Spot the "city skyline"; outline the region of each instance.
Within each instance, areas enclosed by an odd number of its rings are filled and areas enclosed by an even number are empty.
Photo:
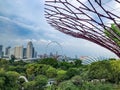
[[[16,59],[24,59],[37,58],[37,52],[34,46],[30,40],[27,44],[26,42],[26,46],[20,45],[15,46],[13,47],[9,46],[5,47],[2,45],[0,45],[0,57],[5,58],[11,58],[11,55],[14,55]]]
[[[1,44],[6,47],[9,46],[14,47],[14,46],[23,44],[23,47],[28,41],[32,41],[34,44],[38,53],[39,54],[43,54],[46,52],[46,48],[47,44],[53,41],[59,42],[63,49],[63,55],[68,55],[66,56],[74,57],[76,54],[79,58],[79,56],[98,56],[113,57],[117,57],[117,56],[108,50],[102,47],[88,41],[82,39],[78,39],[64,34],[54,29],[49,25],[47,23],[44,14],[44,0],[38,0],[34,1],[30,0],[23,1],[25,0],[15,0],[12,2],[8,0],[4,1],[0,1],[0,36],[1,34],[0,40],[0,44]],[[56,49],[59,48],[57,45]],[[118,6],[116,5],[115,5],[116,7]]]

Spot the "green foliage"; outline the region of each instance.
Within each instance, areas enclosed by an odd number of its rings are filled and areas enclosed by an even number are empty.
[[[26,65],[26,71],[28,78],[31,78],[32,79],[36,76],[40,74],[48,76],[49,74],[50,71],[52,75],[55,75],[56,72],[51,70],[54,69],[54,70],[56,69],[51,66],[43,64],[31,63],[33,64],[30,64]],[[48,71],[48,69],[49,69],[49,70]],[[52,72],[53,72],[53,73],[52,74]],[[50,77],[51,77],[51,76],[50,75]]]
[[[17,61],[11,64],[14,66],[19,66],[17,65],[24,66],[27,64],[27,63],[22,60],[18,61]]]
[[[5,65],[10,63],[8,61],[4,59],[0,59],[0,65]]]
[[[36,81],[28,81],[30,82],[25,82],[23,85],[24,89],[27,90],[35,90],[35,85],[36,87],[35,82]]]
[[[67,75],[66,74],[67,71],[63,70],[57,70],[57,74],[56,79],[59,83],[60,82],[64,80],[66,80]]]
[[[82,61],[80,60],[75,60],[75,62],[74,62],[76,67],[78,67],[82,66]]]
[[[16,83],[19,76],[19,73],[13,71],[10,71],[6,72],[6,81],[5,79],[6,86],[13,87],[17,86],[17,83]]]
[[[115,58],[111,58],[108,60],[117,60]]]
[[[0,59],[0,68],[3,68],[5,71],[7,69],[9,65],[9,61],[2,59]]]
[[[117,44],[120,46],[120,41],[119,38],[116,37],[114,34],[116,34],[117,36],[120,37],[120,29],[115,24],[111,24],[111,29],[108,30],[106,30],[104,32],[106,36],[113,40]],[[113,34],[114,33],[114,34]]]
[[[88,74],[90,79],[101,79],[106,78],[107,80],[110,76],[110,65],[108,61],[100,61],[93,63],[89,66],[89,70]]]
[[[2,90],[4,88],[5,82],[5,77],[0,77],[0,90]]]
[[[74,85],[71,81],[63,81],[65,82],[61,82],[58,86],[58,89],[56,90],[79,90],[79,88]]]
[[[39,63],[42,64],[50,65],[56,68],[58,67],[58,63],[56,59],[52,58],[47,58],[40,60]]]
[[[100,83],[94,84],[90,82],[85,82],[82,86],[80,90],[114,90],[111,84],[104,84]]]
[[[35,75],[35,72],[37,72],[37,68],[39,67],[39,64],[31,63],[33,64],[28,64],[26,67],[26,72],[28,76],[33,75]]]
[[[46,85],[48,81],[47,77],[43,75],[39,75],[36,77],[35,78],[33,81],[25,82],[23,85],[25,89],[26,90],[44,90],[44,88]]]
[[[23,65],[23,67],[19,65],[17,66],[9,66],[8,71],[15,71],[19,73],[23,73],[27,70],[26,69]]]
[[[10,62],[11,64],[14,63],[15,59],[16,59],[14,55],[11,55],[11,59]]]
[[[113,82],[114,82],[118,84],[120,80],[120,60],[112,60],[114,61],[110,61],[111,69],[111,75],[109,79]]]
[[[5,72],[4,70],[0,70],[0,90],[18,90],[19,86],[16,82],[17,82],[17,77],[18,79],[19,75],[17,72],[11,71]]]
[[[83,80],[89,80],[89,73],[88,75],[89,71],[89,65],[85,65],[79,68],[80,73],[80,77],[81,76]]]
[[[48,80],[46,76],[42,75],[38,75],[35,79],[35,83],[36,87],[40,88],[38,89],[44,88],[47,84]]]
[[[18,82],[21,86],[25,81],[25,79],[23,78],[19,78],[18,81]]]
[[[89,72],[88,73],[89,79],[103,79],[103,78],[109,81],[109,82],[116,83],[118,84],[120,80],[120,60],[111,60],[109,61],[101,61],[93,63],[89,66]]]
[[[71,80],[74,85],[78,86],[82,86],[83,82],[82,78],[78,75],[77,75],[73,77],[72,78]]]
[[[4,88],[5,82],[5,72],[2,68],[0,71],[0,90],[2,90]]]
[[[24,90],[119,90],[120,86],[119,87],[120,75],[120,60],[113,59],[102,61],[95,62],[89,65],[81,65],[81,61],[77,60],[73,63],[65,62],[54,61],[54,59],[52,63],[48,62],[53,60],[48,60],[47,62],[43,61],[28,63],[24,63],[23,61],[15,62],[14,61],[11,65],[8,61],[1,59],[0,60],[0,90],[21,90],[22,87],[24,87]],[[21,79],[21,80],[18,79],[19,75],[23,75],[27,77],[29,82],[23,82],[25,81]],[[49,78],[54,78],[55,82],[53,84],[49,85],[47,85],[48,81]],[[101,80],[101,81],[97,82],[91,82],[96,79],[97,80]],[[102,83],[102,78],[103,79],[106,81],[103,83]],[[67,80],[69,81],[64,81]]]
[[[111,24],[111,28],[113,31],[114,32],[119,36],[120,36],[120,30],[115,24]]]
[[[69,79],[74,76],[79,74],[79,70],[76,68],[69,68],[66,74],[68,79]]]
[[[52,78],[56,77],[57,72],[55,68],[52,67],[48,68],[48,70],[46,72],[47,77]]]
[[[39,74],[46,75],[46,71],[51,67],[53,66],[42,64],[41,63],[37,71],[37,76]]]
[[[0,69],[0,77],[4,77],[5,75],[5,70],[1,68]]]
[[[68,70],[70,68],[74,67],[74,64],[67,62],[59,62],[59,68],[63,69],[64,70]]]

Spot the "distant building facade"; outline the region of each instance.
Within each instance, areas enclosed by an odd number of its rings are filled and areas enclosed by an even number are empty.
[[[26,59],[27,57],[27,48],[23,48],[23,58]]]
[[[35,50],[33,46],[32,54],[32,58],[34,58],[35,54]]]
[[[10,51],[11,47],[9,46],[5,48],[5,56],[10,57]]]
[[[33,45],[31,41],[29,41],[27,45],[27,58],[33,58],[33,53],[34,55],[33,49]]]
[[[0,58],[2,58],[3,54],[3,45],[0,45]]]
[[[34,58],[37,58],[37,51],[35,51],[34,56]]]
[[[23,59],[23,46],[18,46],[14,48],[14,56],[18,59]]]
[[[14,49],[16,49],[11,47],[10,51],[10,55],[9,58],[11,58],[11,55],[14,55],[15,51]]]

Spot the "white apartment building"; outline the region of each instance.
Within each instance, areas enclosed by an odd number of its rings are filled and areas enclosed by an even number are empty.
[[[23,59],[23,46],[16,46],[14,49],[14,56],[18,59]]]

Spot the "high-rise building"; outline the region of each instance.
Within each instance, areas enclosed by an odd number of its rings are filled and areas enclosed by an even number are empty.
[[[37,50],[36,52],[34,47],[33,46],[33,51],[32,58],[37,58]]]
[[[16,46],[14,49],[14,54],[17,59],[23,59],[23,46]]]
[[[10,55],[9,57],[10,59],[12,54],[13,56],[15,52],[15,50],[16,49],[11,47],[10,51]]]
[[[37,58],[37,51],[35,51],[34,56],[34,58]]]
[[[10,51],[11,47],[9,46],[5,48],[5,56],[9,57],[10,55]]]
[[[23,57],[24,59],[27,58],[27,48],[23,48]]]
[[[0,45],[0,58],[2,58],[3,54],[3,45]]]
[[[33,45],[31,41],[29,41],[27,45],[27,58],[33,58]]]
[[[34,58],[35,50],[33,46],[32,54],[32,58]]]

